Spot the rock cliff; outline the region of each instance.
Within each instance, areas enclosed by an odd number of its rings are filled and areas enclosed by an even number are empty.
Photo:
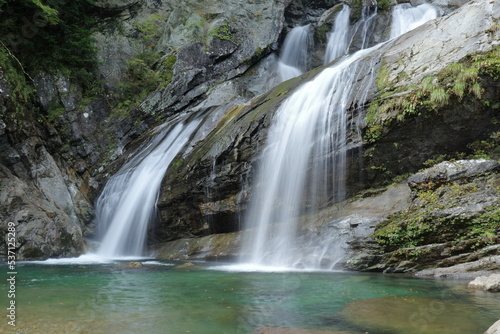
[[[282,102],[300,85],[318,75],[327,32],[331,29],[334,15],[340,8],[341,1],[265,0],[243,4],[232,0],[175,2],[171,1],[127,1],[103,0],[96,3],[107,12],[114,13],[118,19],[96,34],[101,82],[97,93],[85,95],[78,83],[62,74],[39,73],[28,85],[34,87],[36,94],[22,104],[23,116],[14,112],[19,95],[11,94],[13,83],[2,79],[0,132],[2,185],[0,193],[2,227],[10,221],[17,225],[19,260],[78,255],[84,251],[83,237],[93,235],[93,203],[107,179],[149,135],[148,130],[175,114],[183,112],[204,117],[206,124],[195,145],[177,157],[164,178],[158,204],[160,213],[157,224],[150,229],[149,242],[155,244],[177,239],[176,244],[197,243],[196,239],[180,240],[209,234],[210,243],[234,244],[227,235],[239,236],[245,211],[252,192],[254,176],[274,113]],[[352,199],[393,182],[395,177],[417,172],[427,160],[441,156],[458,159],[480,153],[497,159],[495,135],[498,131],[499,90],[498,75],[499,5],[494,1],[435,0],[430,2],[441,7],[446,15],[386,44],[366,57],[366,61],[375,65],[369,75],[374,78],[366,99],[350,101],[351,119],[360,119],[361,134],[351,133],[352,144],[349,153],[348,194]],[[321,219],[312,218],[315,232],[336,220],[341,231],[361,224],[360,232],[350,239],[352,255],[360,258],[361,238],[374,247],[368,262],[343,262],[359,270],[399,270],[399,262],[386,262],[381,254],[396,250],[379,248],[372,234],[375,225],[402,208],[398,206],[386,212],[361,213],[340,210],[338,204],[330,203]],[[310,47],[312,71],[279,85],[276,69],[279,48],[286,34],[293,26],[311,24],[314,43]],[[391,7],[399,1],[378,1],[379,15],[369,45],[377,44],[387,36]],[[359,20],[362,6],[370,1],[347,1],[354,8],[352,22]],[[204,246],[188,253],[218,257]],[[480,180],[477,186],[482,189],[494,181]],[[408,264],[401,271],[421,269]],[[223,256],[237,256],[233,248]],[[413,200],[405,196],[404,207]],[[353,37],[352,50],[358,44]],[[162,257],[173,257],[164,251]]]

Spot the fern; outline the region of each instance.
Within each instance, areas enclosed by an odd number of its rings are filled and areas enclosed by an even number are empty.
[[[431,92],[430,97],[430,102],[434,105],[440,106],[445,104],[449,99],[449,94],[443,89],[445,88],[438,87]]]
[[[452,91],[459,99],[460,101],[464,96],[465,90],[467,86],[465,82],[461,81],[456,81],[452,89]]]

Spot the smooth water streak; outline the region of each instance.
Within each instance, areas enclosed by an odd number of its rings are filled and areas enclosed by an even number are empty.
[[[96,204],[96,219],[98,226],[101,230],[102,240],[97,255],[107,258],[113,258],[127,256],[139,256],[143,255],[148,226],[155,219],[156,211],[156,203],[162,179],[169,165],[177,154],[185,147],[191,137],[198,127],[200,120],[196,120],[185,123],[183,118],[166,126],[134,157],[121,168],[107,183]]]
[[[278,64],[278,68],[281,81],[285,81],[301,74],[307,69],[308,57],[309,31],[310,25],[306,25],[293,28],[287,35],[281,49],[280,56]]]
[[[342,10],[336,15],[333,29],[330,33],[328,38],[324,62],[325,65],[336,59],[341,56],[346,54],[348,51],[349,43],[348,43],[350,24],[350,19],[351,7],[344,4]]]

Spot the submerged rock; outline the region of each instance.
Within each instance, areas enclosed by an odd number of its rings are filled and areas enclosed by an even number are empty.
[[[293,328],[271,327],[260,327],[253,331],[253,334],[354,334],[353,332],[339,331],[323,329],[307,329]]]
[[[180,269],[194,269],[199,268],[199,266],[194,264],[191,262],[186,262],[186,263],[179,265],[175,266],[175,268]]]
[[[470,312],[474,312],[467,303],[451,302],[445,300],[429,298],[397,297],[382,297],[380,298],[358,300],[350,303],[341,311],[341,316],[350,324],[368,332],[398,333],[411,334],[456,334],[458,328],[464,333],[481,333],[484,329],[479,321],[480,315]]]
[[[138,262],[129,262],[124,264],[123,265],[123,266],[131,268],[140,268],[145,266],[142,263]]]

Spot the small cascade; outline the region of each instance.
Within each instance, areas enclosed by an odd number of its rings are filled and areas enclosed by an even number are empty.
[[[355,136],[359,133],[357,129],[357,120],[347,113],[355,100],[361,106],[375,80],[375,65],[378,60],[371,56],[368,60],[359,61],[384,44],[382,43],[371,48],[361,50],[340,60],[300,87],[284,102],[276,113],[271,125],[261,163],[257,172],[251,201],[245,220],[245,226],[251,230],[252,237],[244,244],[242,261],[248,266],[259,269],[263,267],[284,268],[301,268],[316,269],[323,267],[324,259],[328,259],[328,268],[332,268],[341,257],[346,244],[346,239],[326,226],[319,229],[312,228],[307,232],[301,229],[299,216],[308,211],[317,211],[324,204],[345,199],[346,193],[346,169],[347,153],[351,144],[348,134]],[[419,6],[418,12],[421,16],[413,21],[421,24],[432,18],[424,7]],[[367,34],[374,14],[366,12],[365,22],[367,27],[359,26]],[[400,32],[407,28],[401,26],[400,22],[394,22]],[[338,224],[348,224],[341,219]]]
[[[347,53],[348,51],[349,44],[348,40],[350,24],[350,18],[351,8],[347,5],[343,5],[342,10],[336,15],[333,29],[330,33],[328,39],[325,56],[324,63],[325,65],[329,63],[335,59]]]
[[[126,256],[141,256],[143,253],[148,226],[155,219],[156,211],[156,203],[162,179],[169,165],[177,154],[184,148],[198,127],[200,120],[196,120],[185,123],[182,118],[167,125],[137,154],[120,169],[107,183],[96,204],[96,220],[102,240],[97,253],[102,257],[111,258]]]
[[[443,14],[442,10],[429,4],[423,4],[413,8],[410,4],[401,4],[394,7],[392,15],[391,35],[390,38],[394,38],[414,29],[423,24],[442,15]]]
[[[355,24],[353,28],[352,39],[350,43],[350,47],[354,43],[354,39],[357,39],[356,47],[358,50],[363,49],[369,47],[370,38],[374,30],[375,19],[377,16],[377,6],[375,2],[371,4],[363,7],[361,13],[361,17],[359,21]]]
[[[302,26],[293,28],[287,35],[282,47],[278,64],[280,78],[282,82],[302,74],[307,69],[309,36],[309,25]]]

